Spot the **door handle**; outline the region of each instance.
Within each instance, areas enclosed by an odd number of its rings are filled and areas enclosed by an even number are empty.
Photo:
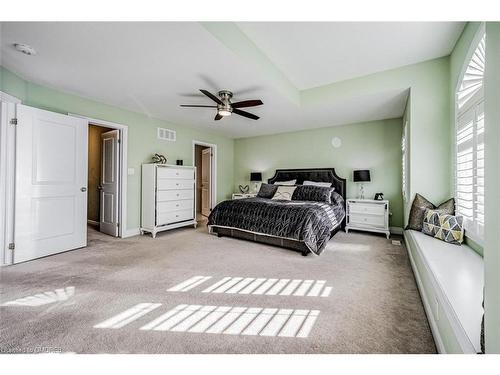
[[[99,190],[102,190],[103,188],[103,187],[99,185],[100,186],[97,186],[98,191]]]
[[[85,187],[81,187],[80,190],[82,192],[86,192],[87,190],[87,188]]]

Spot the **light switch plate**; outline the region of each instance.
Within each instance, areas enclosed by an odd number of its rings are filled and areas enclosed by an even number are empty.
[[[133,168],[128,168],[128,175],[134,175],[135,173],[135,169]]]

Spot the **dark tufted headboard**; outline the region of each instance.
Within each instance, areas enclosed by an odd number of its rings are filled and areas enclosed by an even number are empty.
[[[300,185],[306,180],[318,182],[331,182],[336,192],[342,196],[346,201],[346,179],[340,178],[336,173],[334,168],[312,168],[308,169],[280,169],[276,170],[275,174],[272,178],[268,179],[268,183],[272,183],[282,181],[286,181],[295,179],[297,180],[296,184]]]

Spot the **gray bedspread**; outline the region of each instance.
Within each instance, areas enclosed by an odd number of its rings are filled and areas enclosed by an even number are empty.
[[[342,198],[334,204],[308,201],[296,201],[274,200],[262,198],[249,198],[224,201],[218,204],[211,213],[208,220],[208,225],[244,230],[255,233],[290,239],[304,242],[309,250],[318,255],[322,252],[331,236],[331,232],[339,226],[344,218],[345,212]]]

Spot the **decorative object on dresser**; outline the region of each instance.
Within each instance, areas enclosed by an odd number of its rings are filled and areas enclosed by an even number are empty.
[[[371,181],[370,174],[370,170],[354,170],[353,173],[353,182],[358,183],[359,185],[359,194],[358,199],[364,199],[364,183],[370,182]]]
[[[195,228],[197,224],[195,217],[195,196],[196,172],[195,167],[187,166],[178,166],[162,164],[142,164],[142,203],[141,226],[140,230],[141,234],[148,231],[155,238],[157,233],[163,231],[185,226],[193,225]]]
[[[376,193],[374,197],[374,200],[384,200],[383,195],[383,193]]]
[[[183,165],[183,160],[181,159],[177,159],[176,161],[176,165],[181,166]]]
[[[388,240],[390,235],[389,226],[389,200],[347,199],[347,216],[346,233],[350,230],[356,230],[376,232],[386,234]]]
[[[167,158],[165,156],[156,153],[156,154],[153,155],[152,160],[153,163],[164,164],[168,163],[167,162]]]
[[[257,196],[257,194],[255,193],[233,193],[232,196],[233,201],[235,199],[253,198]]]
[[[239,185],[239,189],[241,194],[248,194],[249,192],[249,187],[250,189],[249,185],[244,185],[246,186]]]
[[[254,183],[254,193],[257,193],[258,191],[258,183],[261,182],[262,182],[262,173],[260,172],[251,172],[250,177],[250,181]]]

